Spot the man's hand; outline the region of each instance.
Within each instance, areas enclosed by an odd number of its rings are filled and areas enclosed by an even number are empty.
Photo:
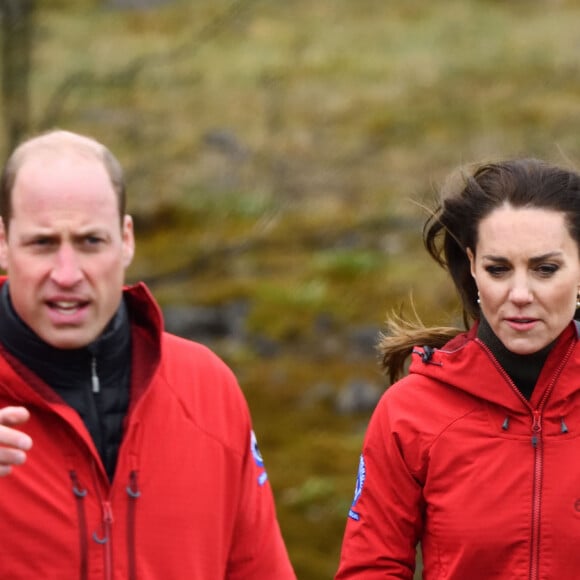
[[[27,421],[30,415],[27,409],[23,407],[5,407],[0,410],[0,477],[8,475],[12,470],[12,465],[19,465],[25,462],[26,458],[26,452],[32,447],[32,440],[28,435],[16,429],[11,428],[11,426],[18,425]]]

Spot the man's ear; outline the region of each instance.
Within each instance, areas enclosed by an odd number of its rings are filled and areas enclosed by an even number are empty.
[[[8,233],[4,223],[4,219],[0,217],[0,268],[5,271],[7,270],[8,266]]]
[[[135,241],[134,236],[133,221],[131,215],[125,215],[123,219],[122,235],[123,251],[123,258],[125,269],[131,264],[135,250]]]

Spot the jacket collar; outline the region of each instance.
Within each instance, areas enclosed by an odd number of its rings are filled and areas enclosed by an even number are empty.
[[[161,340],[163,332],[163,321],[160,308],[145,285],[141,282],[134,285],[124,287],[123,295],[127,310],[131,331],[131,405],[133,405],[146,389],[159,365],[161,357]],[[0,375],[9,374],[8,380],[0,381],[0,390],[7,391],[17,400],[24,402],[33,399],[39,402],[38,391],[45,401],[58,402],[58,397],[40,381],[30,369],[6,349],[0,345]],[[0,276],[0,292],[7,279],[6,276]],[[25,383],[38,385],[39,389],[29,389]],[[9,366],[6,361],[10,362]]]
[[[477,322],[470,330],[457,336],[442,348],[430,351],[422,346],[414,349],[409,374],[423,375],[450,387],[467,393],[481,399],[510,408],[522,408],[521,397],[512,384],[508,374],[497,361],[490,350],[477,336]],[[533,406],[541,399],[554,380],[560,377],[557,387],[559,398],[567,396],[573,391],[580,389],[580,384],[575,380],[564,380],[564,375],[580,373],[580,357],[578,333],[576,324],[571,322],[556,341],[547,358],[539,376],[537,386],[530,401]]]
[[[0,343],[14,356],[51,386],[59,391],[78,388],[79,381],[86,379],[93,358],[96,360],[100,375],[113,374],[130,359],[130,330],[127,309],[123,300],[117,311],[101,335],[87,347],[72,349],[58,349],[47,343],[28,327],[13,309],[8,290],[9,282],[6,281],[0,288]]]

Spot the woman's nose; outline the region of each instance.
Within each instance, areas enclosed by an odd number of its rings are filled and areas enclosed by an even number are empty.
[[[516,283],[511,289],[509,294],[509,298],[513,303],[518,304],[527,304],[533,301],[533,293],[527,283],[522,282],[520,283]]]

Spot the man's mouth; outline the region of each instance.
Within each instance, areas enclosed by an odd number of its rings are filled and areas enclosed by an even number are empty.
[[[57,311],[62,314],[73,314],[76,312],[86,304],[86,302],[74,301],[49,301],[48,304],[50,308]]]

